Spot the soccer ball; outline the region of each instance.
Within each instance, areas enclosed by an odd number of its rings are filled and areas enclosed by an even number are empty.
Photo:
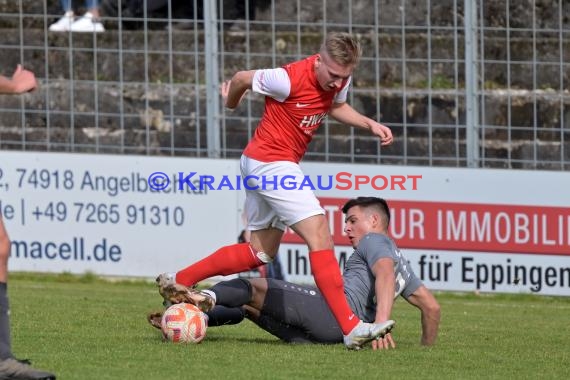
[[[205,314],[197,307],[191,304],[185,303],[171,305],[164,313],[161,322],[161,327],[164,338],[175,343],[200,343],[206,336],[207,323]]]

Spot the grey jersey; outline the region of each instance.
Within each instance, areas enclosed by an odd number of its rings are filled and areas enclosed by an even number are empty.
[[[376,313],[375,278],[372,271],[372,267],[379,259],[387,257],[394,259],[394,270],[396,279],[394,299],[400,294],[405,298],[409,297],[423,282],[415,275],[407,260],[401,253],[391,238],[383,234],[370,233],[363,237],[354,251],[347,261],[343,275],[346,296],[353,311],[365,322],[374,322]]]

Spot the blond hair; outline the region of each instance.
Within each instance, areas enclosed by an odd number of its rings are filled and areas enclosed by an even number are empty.
[[[335,62],[343,66],[357,65],[362,53],[360,42],[352,34],[341,32],[331,32],[327,34],[324,42],[321,47],[321,54],[325,53]]]

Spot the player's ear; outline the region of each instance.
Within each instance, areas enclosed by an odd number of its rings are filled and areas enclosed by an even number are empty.
[[[371,221],[373,228],[377,228],[381,226],[381,219],[379,214],[375,213],[371,213],[370,215]]]

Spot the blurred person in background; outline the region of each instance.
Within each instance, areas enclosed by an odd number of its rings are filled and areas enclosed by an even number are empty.
[[[101,7],[103,14],[107,17],[120,17],[123,27],[130,30],[138,30],[146,28],[151,30],[166,29],[171,28],[175,30],[191,30],[195,28],[203,29],[203,0],[101,0]],[[244,31],[246,21],[255,21],[256,5],[260,0],[224,0],[221,8],[217,9],[218,17],[224,24],[224,28],[233,31]],[[263,0],[260,5],[267,8],[270,4],[270,0]]]
[[[49,26],[49,31],[54,32],[89,32],[100,33],[105,31],[104,25],[100,22],[99,5],[98,0],[86,0],[85,5],[86,11],[83,16],[75,18],[76,16],[72,6],[72,0],[60,0],[61,4],[61,7],[65,13],[59,20]]]
[[[124,28],[130,30],[161,30],[169,28],[183,30],[189,30],[198,27],[202,27],[200,22],[197,26],[195,21],[201,21],[203,16],[203,0],[196,0],[196,9],[194,9],[194,0],[102,0],[101,5],[102,12],[106,17],[119,18]]]

